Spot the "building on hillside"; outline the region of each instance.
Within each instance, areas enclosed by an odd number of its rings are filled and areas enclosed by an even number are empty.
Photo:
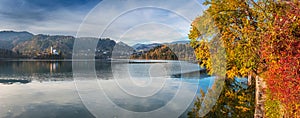
[[[59,53],[55,48],[54,49],[52,45],[50,48],[50,54],[53,55],[59,55]]]
[[[51,45],[50,50],[50,54],[54,53],[53,52],[53,47]]]

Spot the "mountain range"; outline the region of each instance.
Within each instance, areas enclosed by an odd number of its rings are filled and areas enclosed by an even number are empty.
[[[175,42],[165,43],[154,43],[146,44],[138,43],[132,46],[136,51],[148,51],[156,47],[164,45],[179,44],[189,44],[189,41],[173,41]]]
[[[52,49],[56,50],[65,58],[72,58],[73,47],[75,39],[84,40],[84,38],[76,38],[72,36],[54,35],[47,35],[41,34],[35,35],[29,32],[25,31],[20,32],[12,31],[0,31],[0,58],[14,58],[18,57],[27,58],[33,58],[40,57],[44,55],[48,58],[50,53],[52,54]],[[132,47],[123,42],[117,42],[108,38],[90,38],[98,41],[96,49],[90,49],[95,51],[95,58],[100,59],[104,59],[112,58],[128,58],[135,52],[142,51],[146,52],[156,47],[164,45],[159,43],[145,44],[137,44],[132,46]],[[179,41],[173,42],[167,44],[184,44],[189,43],[186,41]]]
[[[59,52],[65,58],[71,58],[72,56],[74,42],[76,38],[72,36],[52,35],[54,36],[41,34],[35,35],[34,34],[24,31],[20,32],[10,31],[1,31],[0,34],[0,58],[14,58],[18,57],[29,58],[35,58],[41,55],[47,55],[52,52],[51,51],[51,47]],[[116,43],[115,41],[108,38],[91,38],[98,40],[97,46],[95,50],[95,57],[99,59],[102,59],[111,58],[111,56],[113,49],[117,47],[122,49],[117,52],[119,55],[125,53],[125,51],[133,51],[134,49],[126,44],[122,42]],[[76,39],[81,40],[81,37]]]
[[[153,48],[159,46],[163,45],[159,43],[145,44],[138,43],[138,44],[133,45],[132,47],[137,51],[148,51]]]

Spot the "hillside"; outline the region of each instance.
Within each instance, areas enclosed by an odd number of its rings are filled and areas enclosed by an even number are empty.
[[[1,41],[0,39],[1,44],[5,44],[2,42],[6,42],[10,44],[10,48],[5,47],[4,45],[0,45],[0,49],[7,49],[7,51],[3,51],[3,52],[7,52],[8,51],[14,53],[16,53],[21,56],[13,56],[16,58],[22,56],[23,57],[43,59],[43,58],[47,59],[58,58],[72,58],[73,47],[75,39],[75,37],[71,36],[65,36],[53,35],[55,36],[39,34],[37,35],[33,35],[30,37],[31,35],[26,35],[27,33],[26,32],[20,33],[12,32],[8,32],[10,33],[0,33],[0,37],[2,37]],[[129,58],[129,55],[132,54],[132,53],[134,49],[126,44],[122,42],[116,43],[115,41],[108,38],[90,38],[93,40],[98,40],[97,46],[96,49],[89,49],[95,51],[95,58],[98,59],[106,59],[111,58],[113,52],[114,50],[114,54],[115,58]],[[53,48],[52,49],[57,51],[58,56],[53,55],[51,56],[52,52],[51,51],[51,47]],[[78,38],[75,40],[84,40],[87,38]],[[9,56],[3,53],[2,57]],[[10,43],[12,42],[19,42],[17,43]],[[86,55],[84,54],[78,54],[81,55]],[[18,36],[13,36],[16,34]]]
[[[96,59],[106,59],[110,58],[121,59],[125,59],[129,58],[132,53],[133,53],[134,49],[126,44],[122,42],[120,42],[116,43],[114,40],[110,40],[109,38],[105,39],[100,39],[98,42],[96,50]]]
[[[21,32],[9,31],[1,31],[0,34],[0,49],[6,49],[10,50],[20,43],[21,43],[28,40],[32,39],[33,35],[33,34],[30,33],[25,31]]]
[[[160,60],[194,60],[195,58],[194,53],[193,55],[193,50],[189,45],[189,44],[166,44],[159,46],[155,47],[152,49],[148,51],[144,52],[137,52],[132,55],[131,54],[131,59],[143,59]]]
[[[0,34],[0,45],[1,53],[0,58],[22,58],[26,57],[28,58],[47,59],[51,59],[72,58],[73,48],[75,37],[71,36],[53,35],[55,36],[41,34],[35,35],[27,32],[2,31]],[[95,51],[90,53],[93,57],[94,53],[96,59],[107,59],[111,58],[118,59],[126,59],[130,58],[139,59],[160,59],[175,60],[179,59],[182,60],[186,60],[192,58],[193,54],[190,54],[192,49],[190,49],[188,44],[184,42],[164,44],[155,43],[151,44],[137,44],[131,47],[126,44],[122,42],[116,42],[108,38],[78,38],[75,40],[81,40],[85,42],[84,40],[98,40],[96,49],[87,49],[90,51]],[[85,47],[84,44],[78,46],[79,50],[77,56],[82,57],[87,54],[86,51],[81,51],[80,47]],[[91,44],[85,44],[88,46]],[[55,50],[55,52],[52,51]]]
[[[154,48],[158,46],[159,46],[163,45],[158,43],[147,44],[143,44],[140,43],[136,44],[132,46],[135,50],[140,51],[149,51],[149,50]]]
[[[32,57],[50,52],[50,49],[52,45],[53,49],[56,49],[62,53],[66,58],[70,58],[72,53],[72,49],[74,42],[74,40],[75,38],[71,36],[53,36],[38,34],[40,35],[36,35],[30,40],[20,43],[13,48],[12,50],[15,52],[19,52],[27,56]]]
[[[132,54],[134,53],[135,49],[122,42],[118,42],[114,47],[114,48],[112,52],[112,58],[127,59],[129,59]]]
[[[0,59],[15,58],[27,58],[23,56],[18,52],[14,52],[10,50],[4,49],[0,49]]]

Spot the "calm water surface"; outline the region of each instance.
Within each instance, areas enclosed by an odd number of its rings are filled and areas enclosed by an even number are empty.
[[[206,90],[214,79],[204,74],[199,75],[196,71],[200,69],[197,64],[175,61],[166,61],[163,63],[138,63],[110,62],[101,61],[91,62],[85,61],[77,62],[73,67],[71,61],[60,61],[56,62],[52,61],[0,61],[0,117],[7,118],[15,117],[30,118],[54,118],[52,117],[64,118],[68,117],[73,118],[85,118],[94,117],[95,114],[91,114],[79,96],[80,91],[87,87],[101,86],[106,93],[107,97],[117,106],[121,108],[136,112],[145,112],[154,110],[164,106],[175,96],[178,89],[183,89],[187,92],[193,92],[192,89],[196,87],[198,91],[201,89]],[[77,73],[95,76],[97,78],[85,78],[77,80],[73,79],[74,67],[80,68]],[[126,89],[132,91],[127,93],[151,95],[151,97],[140,98],[120,93]],[[107,106],[100,106],[99,110],[106,113],[114,113],[114,109]],[[153,86],[161,84],[163,81],[164,85],[159,91],[149,88],[141,90],[149,85]],[[108,98],[103,97],[93,103],[97,104]],[[189,108],[180,117],[186,117],[187,111],[194,105],[191,103]],[[181,84],[189,86],[185,88],[180,88]],[[92,96],[85,100],[92,101]],[[123,78],[131,78],[131,81],[129,81]],[[131,86],[132,82],[137,86]],[[94,69],[96,71],[89,71]],[[141,91],[134,91],[138,89]],[[144,93],[138,93],[142,91]],[[88,102],[92,104],[93,102]]]

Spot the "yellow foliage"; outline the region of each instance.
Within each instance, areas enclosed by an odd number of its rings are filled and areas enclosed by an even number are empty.
[[[250,110],[249,108],[241,106],[236,106],[235,108],[239,109],[243,112],[246,112]]]

